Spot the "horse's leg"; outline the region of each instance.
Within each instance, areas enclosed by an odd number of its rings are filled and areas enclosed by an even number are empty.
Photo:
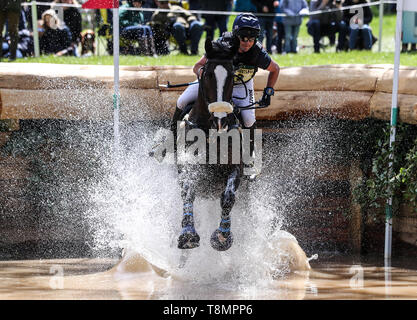
[[[178,248],[183,249],[191,249],[199,246],[200,237],[195,230],[194,224],[193,209],[193,204],[195,197],[195,192],[191,181],[186,181],[182,183],[182,189],[181,194],[183,202],[183,209],[182,230],[180,235],[178,239]]]
[[[218,229],[215,230],[212,235],[210,241],[213,248],[219,251],[224,251],[230,248],[233,242],[233,236],[230,230],[231,226],[231,218],[230,214],[235,202],[236,192],[239,186],[240,182],[240,170],[239,166],[236,166],[228,178],[227,183],[225,190],[222,194],[221,199],[221,221]]]

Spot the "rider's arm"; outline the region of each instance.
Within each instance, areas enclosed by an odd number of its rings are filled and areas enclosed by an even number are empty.
[[[201,68],[206,64],[207,60],[206,55],[202,56],[200,60],[194,65],[193,70],[193,71],[197,76],[199,79],[201,76]]]
[[[271,60],[270,64],[269,64],[267,69],[265,69],[269,71],[269,73],[267,81],[267,87],[275,88],[274,87],[274,86],[277,81],[279,74],[280,69],[278,64],[272,60]]]

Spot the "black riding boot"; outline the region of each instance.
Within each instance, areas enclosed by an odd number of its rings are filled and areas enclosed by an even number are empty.
[[[174,113],[173,118],[172,118],[170,127],[171,131],[175,134],[173,135],[176,136],[177,130],[177,122],[181,120],[180,117],[183,112],[183,110],[177,107]]]
[[[244,129],[248,129],[250,130],[249,149],[250,160],[248,159],[244,159],[244,161],[245,161],[249,160],[249,162],[244,162],[244,174],[247,175],[250,181],[254,181],[254,180],[259,173],[259,171],[257,174],[256,166],[256,162],[255,157],[257,156],[255,153],[255,136],[256,122],[250,127],[244,127]]]
[[[256,123],[256,122],[250,127],[243,126],[244,129],[249,129],[250,131],[250,156],[253,157],[253,155],[255,147],[255,129],[257,128]]]
[[[182,120],[181,117],[183,113],[183,110],[176,107],[172,120],[171,119],[170,130],[172,131],[174,138],[174,152],[178,151],[177,150],[177,122]]]

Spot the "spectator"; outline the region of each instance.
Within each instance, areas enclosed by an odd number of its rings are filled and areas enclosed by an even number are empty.
[[[125,40],[128,42],[128,46],[121,46],[121,52],[128,54],[140,54],[155,55],[155,48],[151,26],[145,25],[143,13],[137,10],[127,10],[130,8],[141,8],[143,0],[128,0],[125,4],[121,6],[119,10],[120,28],[121,29],[120,36],[122,41]],[[138,51],[133,50],[133,52],[129,42],[136,42],[138,45]]]
[[[155,46],[156,54],[161,55],[165,55],[169,54],[168,41],[171,35],[172,21],[168,17],[168,12],[155,11],[152,15],[151,20],[148,24],[151,26],[154,37]],[[168,8],[168,2],[162,4],[158,2],[158,7],[164,8]]]
[[[201,6],[200,2],[202,2],[199,0],[188,0],[189,10],[201,10]],[[198,21],[199,20],[201,20],[201,14],[197,14]]]
[[[34,52],[34,46],[33,37],[31,33],[28,29],[21,29],[23,30],[19,30],[18,35],[19,35],[19,39],[16,52],[16,57],[17,59],[26,57],[33,56]],[[3,57],[8,58],[10,57],[10,38],[11,37],[7,36],[6,37],[2,44],[2,48],[3,52],[2,53]]]
[[[373,16],[372,12],[369,6],[365,6],[360,9],[353,10],[355,12],[350,12],[351,10],[344,10],[344,19],[345,23],[349,26],[349,49],[353,50],[357,48],[362,48],[366,50],[371,50],[373,43],[373,38],[372,31],[369,24],[372,20]],[[345,0],[343,6],[349,6],[361,4],[368,4],[367,0]]]
[[[201,9],[201,5],[200,0],[188,0],[189,8],[189,10],[199,10]]]
[[[27,11],[26,13],[27,7],[22,6],[20,10],[20,14],[18,30],[30,29],[29,25],[27,18]]]
[[[206,34],[207,38],[213,39],[214,35],[214,31],[218,28],[221,36],[227,29],[227,16],[222,14],[206,14],[202,16],[206,19],[205,20]],[[228,5],[228,1],[222,0],[200,0],[202,10],[211,11],[227,11],[229,6]]]
[[[10,52],[8,60],[13,62],[16,58],[16,55],[18,43],[18,35],[19,19],[21,11],[21,0],[2,0],[0,4],[0,44],[3,44],[2,36],[4,25],[7,19],[8,27],[8,31],[10,38],[10,46],[9,50]]]
[[[402,22],[403,26],[402,49],[401,52],[404,53],[408,51],[408,47],[410,43],[411,45],[410,52],[417,52],[416,46],[417,36],[417,12],[405,11],[403,13],[403,18]]]
[[[259,38],[259,42],[262,43],[265,35],[266,35],[266,49],[268,54],[272,53],[273,26],[274,22],[274,16],[272,15],[267,16],[259,15],[258,17],[261,27],[261,33]],[[278,7],[279,3],[277,0],[252,0],[252,2],[256,7],[256,12],[263,14],[275,14],[275,8]]]
[[[156,11],[151,18],[155,36],[155,44],[157,51],[160,50],[165,51],[164,47],[171,34],[172,34],[178,44],[180,52],[183,54],[188,54],[188,50],[186,42],[188,38],[191,40],[191,55],[198,55],[198,50],[199,42],[201,38],[203,30],[203,23],[197,20],[196,16],[178,5],[171,5],[168,0],[155,0],[155,2],[160,9],[169,9],[174,11],[171,12]]]
[[[157,8],[157,5],[156,5],[154,0],[144,0],[142,3],[142,8]],[[144,19],[145,23],[147,23],[151,21],[151,19],[153,12],[151,11],[144,11],[143,14]]]
[[[336,48],[336,52],[345,51],[347,51],[347,48],[346,39],[349,32],[349,28],[348,24],[344,21],[344,11],[340,10],[333,13],[334,21],[332,25],[332,28],[334,33],[338,32],[339,34],[338,39],[338,43]],[[345,0],[333,0],[332,8],[337,9],[341,9],[343,5]]]
[[[395,3],[391,4],[386,4],[383,6],[387,8],[383,10],[386,12],[395,13],[396,13],[397,5],[398,4]]]
[[[113,33],[112,29],[113,27],[113,23],[112,19],[113,17],[112,10],[110,9],[96,9],[95,12],[95,20],[98,26],[98,28],[97,32],[98,36],[104,37],[106,41],[106,51],[107,51],[109,55],[113,55]]]
[[[39,20],[44,12],[49,9],[49,3],[53,1],[49,0],[38,0],[35,2],[42,2],[46,4],[44,5],[36,5],[36,9],[37,19]],[[29,21],[29,30],[33,31],[32,24],[32,10],[30,6],[27,6],[26,9],[26,13],[27,21]],[[28,1],[30,0],[25,0]]]
[[[343,11],[334,11],[332,12],[324,12],[317,14],[311,15],[307,25],[308,33],[313,37],[314,47],[314,53],[320,53],[320,41],[323,36],[329,36],[330,44],[334,46],[336,33],[339,32],[338,44],[335,51],[343,50],[348,29],[343,19]],[[340,0],[311,0],[310,5],[310,11],[327,10],[333,9],[337,7],[341,7],[342,3]]]
[[[287,15],[283,18],[283,22],[285,29],[285,47],[284,51],[287,53],[297,53],[297,40],[300,27],[302,21],[302,17],[300,14],[304,8],[304,13],[307,9],[307,4],[305,0],[281,0],[281,10]]]
[[[226,11],[231,12],[232,12],[234,3],[234,0],[226,0]],[[230,15],[226,15],[226,26],[228,25],[229,21],[229,19]]]
[[[235,2],[235,6],[234,11],[239,12],[254,12],[256,11],[256,7],[252,2],[251,0],[236,0]]]
[[[84,57],[95,55],[96,49],[95,36],[95,32],[91,29],[85,29],[81,34],[81,56]]]
[[[401,53],[405,53],[408,52],[408,47],[409,43],[402,43],[402,48]],[[410,50],[410,52],[417,52],[417,50],[416,43],[411,43]]]
[[[70,55],[74,55],[74,48],[71,44],[71,33],[69,29],[58,17],[54,9],[49,9],[42,14],[42,19],[40,23],[39,33],[40,39],[40,49],[42,54],[53,54],[56,56]]]
[[[82,19],[80,9],[76,7],[66,7],[56,6],[52,5],[51,8],[58,10],[62,10],[63,14],[63,20],[65,24],[69,29],[71,33],[71,41],[74,48],[74,52],[78,57],[78,46],[80,43],[81,39],[82,23]],[[54,4],[58,3],[74,5],[80,5],[76,0],[54,0]]]
[[[21,58],[33,55],[34,51],[33,37],[31,33],[28,29],[25,13],[24,9],[22,7],[18,26],[18,41],[16,53],[16,58]],[[7,32],[2,44],[2,52],[0,55],[0,59],[2,55],[5,59],[10,57],[10,50],[11,40],[10,36]]]
[[[273,30],[274,32],[273,43],[276,47],[277,53],[281,54],[283,51],[283,42],[285,38],[285,28],[283,22],[283,17],[281,16],[276,16],[274,20],[274,26]],[[282,1],[280,1],[278,6],[276,8],[275,13],[279,14],[282,13],[281,7],[282,5]]]

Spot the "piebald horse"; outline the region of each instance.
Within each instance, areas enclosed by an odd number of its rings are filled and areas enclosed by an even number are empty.
[[[209,40],[205,44],[207,62],[204,67],[199,83],[198,99],[194,104],[189,114],[184,117],[182,122],[178,124],[178,136],[177,145],[180,138],[180,129],[185,135],[193,129],[198,129],[208,137],[214,132],[218,134],[225,133],[229,135],[232,129],[240,137],[239,129],[240,123],[232,103],[233,82],[234,78],[233,57],[235,53],[233,48],[224,48]],[[223,187],[220,200],[221,211],[219,227],[212,233],[210,241],[212,247],[217,250],[222,251],[229,249],[233,242],[233,235],[231,231],[231,211],[235,203],[236,193],[239,186],[242,173],[242,161],[230,163],[230,152],[232,148],[228,142],[227,155],[228,159],[226,164],[206,164],[202,165],[190,164],[178,164],[179,178],[183,203],[182,231],[178,239],[178,248],[183,249],[195,248],[199,246],[200,237],[195,229],[193,205],[198,187],[202,188],[201,184],[205,184],[203,192],[209,192],[208,184],[217,183],[213,179],[221,178],[223,182]],[[207,144],[213,143],[213,139],[207,138]],[[215,150],[217,154],[217,141]],[[177,157],[179,152],[177,149]]]

